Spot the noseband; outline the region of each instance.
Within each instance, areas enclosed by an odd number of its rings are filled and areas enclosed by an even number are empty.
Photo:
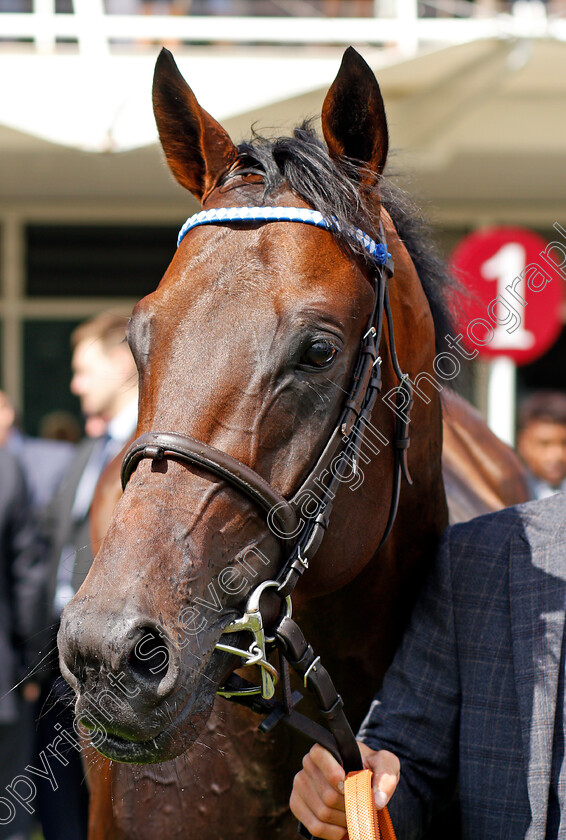
[[[358,457],[376,398],[381,389],[381,358],[378,354],[386,318],[390,357],[400,385],[397,391],[403,411],[396,412],[396,426],[393,444],[395,461],[392,495],[388,519],[379,549],[389,535],[397,512],[402,476],[411,484],[407,463],[409,411],[412,404],[412,390],[408,375],[401,372],[396,351],[387,280],[393,275],[393,263],[387,250],[383,228],[380,222],[380,241],[376,241],[356,227],[342,233],[363,246],[373,261],[372,281],[374,296],[372,311],[363,336],[350,388],[338,422],[319,457],[306,478],[291,499],[286,499],[255,471],[228,454],[186,435],[169,432],[149,432],[136,439],[127,450],[122,467],[122,484],[124,488],[141,459],[159,460],[170,459],[201,468],[221,478],[264,510],[270,530],[280,539],[285,559],[281,569],[272,585],[287,604],[287,616],[290,617],[290,595],[318,549],[327,528],[333,501],[340,483],[344,483],[344,467],[348,468],[354,477],[358,471]],[[219,208],[200,212],[189,218],[179,233],[178,246],[190,230],[200,225],[290,222],[306,224],[337,232],[340,228],[336,220],[324,218],[319,212],[306,208],[272,207]],[[275,690],[268,666],[257,590],[252,593],[244,616],[226,627],[225,634],[245,629],[253,633],[254,641],[247,651],[219,644],[219,649],[238,653],[246,660],[244,664],[260,664],[262,673],[262,688],[253,689],[270,698]],[[219,691],[228,697],[234,692]]]

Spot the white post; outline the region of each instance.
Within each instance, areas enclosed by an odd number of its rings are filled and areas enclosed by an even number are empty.
[[[398,44],[401,54],[408,58],[416,56],[418,48],[418,0],[397,0],[397,24],[399,28]]]
[[[55,39],[53,33],[53,27],[55,12],[55,0],[33,0],[33,11],[36,16],[41,16],[42,20],[42,25],[37,28],[41,34],[36,37],[36,45],[38,52],[45,53],[50,53],[54,51],[55,47]]]
[[[387,18],[395,18],[397,14],[397,5],[396,0],[374,0],[373,5],[373,16],[380,19]]]
[[[502,440],[510,446],[514,446],[515,440],[516,377],[516,366],[513,360],[502,355],[493,360],[490,364],[488,382],[487,419],[489,428]]]
[[[78,38],[81,55],[101,56],[109,52],[109,43],[105,31],[105,13],[103,0],[73,0],[73,8],[77,23]]]

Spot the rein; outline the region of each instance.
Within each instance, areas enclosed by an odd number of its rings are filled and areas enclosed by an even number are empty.
[[[346,769],[357,770],[361,765],[355,739],[342,710],[342,702],[325,670],[291,617],[291,594],[319,547],[326,532],[334,498],[347,466],[356,477],[360,449],[382,381],[379,348],[386,319],[390,358],[400,384],[397,394],[404,412],[397,412],[393,444],[395,460],[392,495],[387,524],[378,549],[382,547],[391,532],[397,511],[402,477],[411,485],[407,462],[409,412],[413,401],[410,381],[399,365],[394,338],[393,320],[387,285],[394,269],[380,221],[378,242],[357,227],[342,231],[337,221],[309,208],[271,207],[237,207],[206,210],[191,216],[182,227],[178,239],[178,246],[190,230],[202,225],[289,222],[306,224],[341,233],[365,247],[374,264],[372,275],[374,303],[361,343],[348,396],[344,402],[340,418],[321,454],[306,478],[291,499],[286,499],[256,472],[228,454],[184,434],[154,431],[141,435],[127,449],[122,466],[122,485],[123,489],[140,461],[170,459],[201,468],[221,478],[249,498],[266,513],[270,530],[280,539],[285,560],[275,580],[263,582],[251,592],[243,615],[225,628],[222,636],[245,630],[253,635],[253,641],[247,650],[219,642],[217,649],[241,656],[244,665],[259,665],[262,685],[256,686],[233,674],[217,693],[267,715],[260,728],[266,732],[281,719],[308,734],[341,758]],[[305,686],[313,690],[333,735],[294,710],[298,692],[291,694],[288,670],[289,664],[302,676]],[[260,609],[261,594],[270,587],[281,597],[283,609],[270,636],[266,636]],[[283,686],[283,703],[273,700],[278,673],[268,661],[268,644],[279,648]]]

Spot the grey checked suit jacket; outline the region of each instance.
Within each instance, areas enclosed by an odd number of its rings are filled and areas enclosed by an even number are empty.
[[[566,495],[559,495],[501,511],[446,530],[435,565],[416,607],[403,643],[361,730],[361,737],[373,748],[388,748],[401,758],[401,780],[390,807],[399,840],[421,837],[435,812],[445,806],[454,794],[458,781],[463,838],[478,840],[541,840],[545,839],[557,687],[562,655],[566,596]],[[558,836],[566,836],[565,816]],[[561,791],[561,801],[566,809],[566,791]]]

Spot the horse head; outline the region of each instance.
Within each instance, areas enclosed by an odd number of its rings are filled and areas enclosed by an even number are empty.
[[[403,467],[407,444],[398,428],[408,429],[409,390],[402,388],[403,371],[433,375],[434,331],[430,307],[411,260],[382,201],[382,175],[389,145],[383,100],[373,73],[355,51],[349,48],[322,107],[324,145],[304,126],[291,138],[234,145],[225,130],[201,107],[165,49],[157,61],[154,84],[154,109],[164,154],[176,180],[202,202],[204,213],[185,227],[177,250],[157,290],[135,305],[127,336],[138,367],[140,387],[138,437],[126,456],[123,475],[125,489],[86,581],[63,613],[59,638],[62,673],[77,692],[76,714],[102,753],[118,761],[150,763],[184,752],[199,735],[220,687],[241,663],[259,661],[268,684],[273,674],[262,650],[238,621],[251,611],[266,628],[288,605],[283,597],[308,563],[297,548],[311,509],[322,516],[311,540],[322,543],[296,589],[297,605],[340,591],[375,563],[399,488],[394,475]],[[401,506],[423,544],[431,545],[446,518],[440,472],[441,423],[438,393],[433,387],[429,397],[415,406],[409,464],[415,483],[402,489]],[[387,546],[400,547],[406,536],[393,530]],[[388,249],[395,262],[387,292]],[[365,410],[365,449],[358,422]],[[431,502],[417,516],[423,495]],[[292,224],[280,208],[293,208]],[[276,208],[268,219],[262,210]]]

